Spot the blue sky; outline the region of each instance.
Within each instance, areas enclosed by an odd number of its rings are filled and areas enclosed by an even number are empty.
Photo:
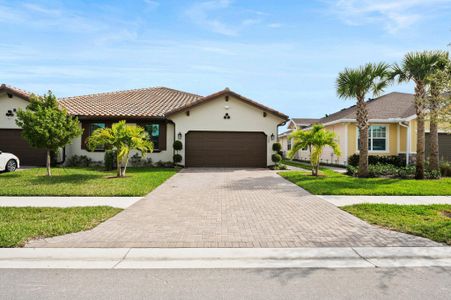
[[[154,86],[165,86],[204,95],[229,87],[235,91],[281,111],[293,117],[319,117],[354,103],[337,99],[335,88],[335,79],[338,73],[346,67],[356,67],[363,63],[383,61],[390,63],[399,61],[407,51],[434,49],[450,50],[448,45],[451,41],[451,0],[356,1],[352,0],[331,1],[234,1],[228,0],[194,1],[149,0],[131,1],[0,1],[0,81],[40,94],[50,89],[59,97],[107,91]],[[411,91],[411,85],[392,86],[386,90]]]

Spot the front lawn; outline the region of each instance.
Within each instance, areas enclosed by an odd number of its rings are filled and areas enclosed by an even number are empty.
[[[49,177],[45,176],[46,172],[45,168],[35,168],[37,169],[21,170],[11,173],[4,173],[0,174],[0,196],[143,196],[150,192],[169,178],[176,173],[176,169],[154,168],[131,168],[127,169],[127,177],[123,178],[114,178],[116,171],[111,171],[107,172],[99,169],[89,168],[52,168],[53,177]]]
[[[355,205],[342,207],[342,209],[370,223],[393,230],[428,238],[435,241],[451,245],[451,205],[404,205],[382,204],[359,204]]]
[[[280,172],[279,175],[301,187],[313,194],[322,195],[451,195],[451,178],[443,178],[439,180],[425,180],[403,179],[381,178],[358,178],[339,173],[326,169],[322,169],[319,177],[311,176],[311,173],[307,171],[294,171]]]
[[[100,223],[117,214],[121,209],[103,206],[97,207],[83,207],[61,208],[44,208],[22,207],[0,207],[0,247],[18,247],[22,246],[30,239],[50,237],[76,232],[88,230],[96,226]]]

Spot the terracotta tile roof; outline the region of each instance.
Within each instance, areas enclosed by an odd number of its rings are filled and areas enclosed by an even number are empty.
[[[93,94],[63,98],[60,99],[60,103],[71,115],[86,116],[143,117],[164,117],[167,112],[176,108],[185,106],[203,97],[202,96],[190,93],[180,91],[164,87],[147,88],[112,92]]]
[[[63,98],[60,99],[60,103],[70,114],[79,116],[130,117],[164,117],[182,110],[187,109],[213,99],[224,94],[231,94],[239,99],[270,113],[272,113],[284,119],[289,118],[281,113],[231,91],[227,89],[218,92],[205,97],[164,87],[156,87],[154,88],[148,88],[102,93]]]
[[[410,116],[415,115],[414,96],[413,94],[394,92],[367,101],[368,119],[387,119],[406,118]],[[323,118],[319,119],[319,123],[327,123],[343,119],[356,119],[356,105],[341,110]]]
[[[0,87],[0,92],[5,92],[13,94],[26,100],[29,100],[31,93],[22,89],[12,86],[4,84],[1,84]]]

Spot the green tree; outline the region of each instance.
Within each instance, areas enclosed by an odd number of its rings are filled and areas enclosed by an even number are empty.
[[[401,64],[395,64],[393,67],[392,78],[397,78],[398,83],[414,81],[415,85],[415,106],[417,118],[417,140],[416,163],[416,170],[415,179],[424,179],[425,147],[425,117],[427,105],[427,96],[426,92],[427,84],[427,78],[436,70],[437,65],[445,54],[443,51],[424,51],[422,52],[410,52],[406,54]]]
[[[93,150],[101,146],[111,149],[116,151],[117,171],[117,177],[124,177],[126,172],[130,151],[135,150],[139,151],[143,155],[146,153],[153,152],[153,144],[149,139],[148,133],[141,126],[131,126],[126,124],[124,120],[117,123],[113,124],[111,128],[100,128],[95,130],[87,140],[87,145],[88,149]]]
[[[427,76],[426,81],[428,84],[428,101],[427,106],[429,109],[430,133],[430,147],[429,166],[431,170],[439,170],[439,153],[438,132],[439,124],[450,124],[451,122],[450,110],[451,104],[451,62],[446,54],[443,58],[443,62],[437,64],[437,68],[431,75]]]
[[[289,137],[293,139],[293,144],[291,149],[288,153],[289,158],[292,158],[299,150],[303,149],[308,148],[310,152],[310,161],[312,168],[312,176],[318,176],[320,160],[321,155],[325,146],[331,147],[335,155],[340,155],[340,149],[338,144],[335,140],[335,133],[329,131],[325,129],[323,125],[319,124],[315,124],[311,129],[307,130],[299,129],[291,133]]]
[[[389,69],[389,65],[385,63],[381,63],[375,64],[370,63],[355,69],[346,69],[342,72],[340,72],[336,81],[337,89],[337,93],[340,98],[348,99],[352,98],[357,100],[357,106],[356,119],[359,132],[359,136],[360,140],[359,145],[359,160],[358,177],[368,177],[368,129],[369,125],[368,120],[368,112],[366,106],[365,98],[368,93],[372,93],[373,96],[377,96],[384,91],[389,82],[389,78],[390,74]]]
[[[75,117],[69,116],[67,112],[59,107],[56,97],[50,91],[42,96],[30,95],[30,103],[25,110],[19,110],[17,113],[17,118],[16,122],[18,126],[22,128],[22,134],[32,147],[47,149],[47,155],[46,166],[47,168],[47,176],[51,176],[51,162],[50,153],[54,152],[70,143],[76,137],[80,136],[82,132],[79,122]]]

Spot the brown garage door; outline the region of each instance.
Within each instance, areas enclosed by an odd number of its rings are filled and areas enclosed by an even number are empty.
[[[28,143],[21,135],[21,130],[17,129],[0,129],[0,150],[4,152],[8,152],[12,153],[18,157],[20,161],[21,165],[25,165],[40,166],[45,165],[46,158],[46,154],[45,150],[33,148]]]
[[[185,152],[186,158],[185,166],[189,167],[266,167],[266,136],[264,133],[246,132],[220,132],[205,131],[201,132],[188,132],[186,136],[186,148]]]

